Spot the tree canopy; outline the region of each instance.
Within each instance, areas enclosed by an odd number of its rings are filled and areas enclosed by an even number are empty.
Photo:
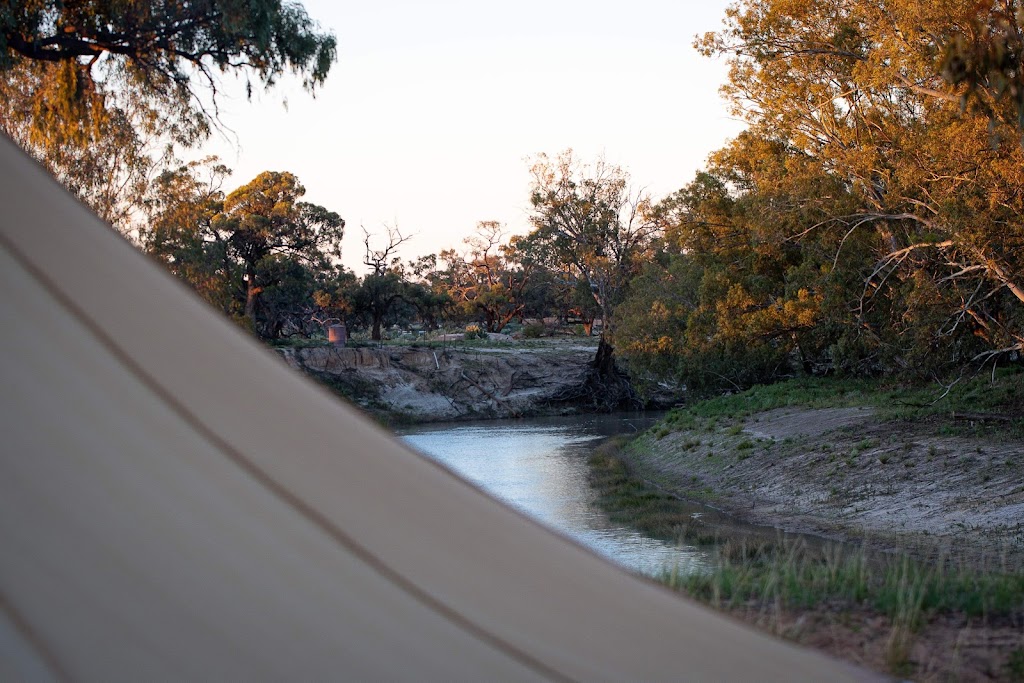
[[[210,116],[197,92],[202,88],[217,92],[216,73],[238,72],[248,78],[253,74],[264,87],[272,86],[281,75],[290,71],[302,74],[304,87],[312,89],[323,83],[336,55],[336,39],[328,33],[322,33],[300,5],[279,0],[200,0],[192,2],[93,0],[62,2],[56,0],[32,0],[5,4],[0,14],[0,67],[6,70],[32,62],[53,65],[41,73],[60,84],[47,93],[43,106],[66,112],[75,107],[87,111],[106,107],[105,98],[118,89],[169,112],[193,134],[208,125]],[[93,118],[102,118],[97,111],[91,111]],[[53,124],[52,118],[39,125]]]
[[[336,213],[314,204],[298,201],[306,191],[292,173],[267,171],[225,196],[220,187],[227,169],[194,164],[163,173],[158,179],[149,206],[149,226],[143,234],[147,250],[165,262],[172,271],[190,283],[208,300],[265,337],[277,337],[289,317],[298,320],[293,326],[300,326],[312,316],[314,292],[331,288],[345,223]],[[198,175],[206,167],[208,179]]]
[[[729,8],[724,29],[697,39],[697,47],[709,55],[726,55],[731,73],[724,91],[750,128],[712,156],[707,173],[659,206],[667,239],[665,258],[646,274],[647,287],[632,287],[631,318],[620,347],[636,367],[674,371],[688,383],[748,384],[804,370],[863,373],[896,371],[936,378],[983,359],[1019,357],[1024,348],[1024,193],[1024,157],[1015,125],[1011,67],[973,60],[962,78],[949,78],[951,56],[967,49],[1013,49],[993,46],[993,27],[1010,27],[995,9],[988,17],[971,3],[925,0],[745,0]],[[657,325],[640,326],[640,310],[666,319]]]
[[[946,43],[942,66],[942,74],[951,84],[967,86],[963,96],[964,102],[991,117],[1015,124],[1024,133],[1024,71],[1021,67],[1024,59],[1024,32],[1022,28],[1022,13],[1018,3],[1001,0],[989,0],[975,3],[975,17],[965,26],[963,31]]]
[[[648,198],[641,192],[635,192],[630,188],[628,174],[621,168],[599,159],[590,165],[573,156],[572,150],[565,150],[555,160],[541,153],[531,168],[532,182],[530,198],[533,210],[530,220],[535,229],[532,238],[545,244],[551,258],[586,283],[600,308],[605,331],[613,327],[613,310],[621,300],[630,279],[637,270],[655,227],[647,218]]]
[[[248,87],[271,87],[285,73],[301,74],[305,87],[312,91],[323,83],[336,56],[336,39],[313,23],[301,5],[277,0],[200,0],[196,2],[93,0],[31,0],[0,3],[0,128],[51,170],[55,176],[111,223],[123,229],[150,179],[173,162],[170,145],[192,146],[206,138],[217,121],[218,76],[234,73],[244,78]]]
[[[248,184],[235,190],[224,199],[223,211],[214,218],[215,229],[225,235],[226,242],[242,264],[246,288],[245,317],[254,321],[258,297],[267,285],[262,281],[260,269],[266,266],[268,257],[281,257],[307,263],[324,271],[329,266],[331,257],[340,258],[341,240],[345,223],[337,214],[317,205],[299,201],[305,190],[291,172],[267,172],[260,174]]]

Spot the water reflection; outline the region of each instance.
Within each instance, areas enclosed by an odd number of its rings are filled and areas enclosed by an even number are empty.
[[[603,437],[642,430],[651,425],[656,417],[640,414],[564,418],[544,418],[417,426],[403,430],[398,434],[406,443],[443,464],[490,493],[545,524],[564,533],[612,560],[636,571],[652,575],[673,567],[682,572],[694,571],[708,563],[707,554],[692,547],[679,547],[645,537],[630,529],[612,524],[594,504],[594,495],[587,482],[587,455]]]

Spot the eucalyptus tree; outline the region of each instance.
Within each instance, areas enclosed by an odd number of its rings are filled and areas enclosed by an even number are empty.
[[[972,338],[988,338],[991,352],[1024,350],[1021,314],[1024,303],[1024,196],[1014,190],[1024,181],[1024,156],[1017,136],[1002,119],[962,106],[970,84],[982,83],[986,102],[997,102],[998,83],[972,67],[950,80],[951,52],[978,32],[978,7],[956,0],[745,0],[729,8],[724,30],[701,37],[696,45],[707,54],[726,54],[730,61],[730,81],[725,90],[738,112],[750,122],[754,135],[784,142],[795,162],[817,168],[818,175],[835,179],[844,191],[844,200],[826,219],[790,221],[785,239],[825,239],[833,244],[833,267],[848,259],[850,242],[866,231],[874,242],[874,255],[849,303],[856,311],[887,309],[894,324],[905,325],[904,341],[915,349],[939,344],[954,362],[979,355]],[[878,334],[865,315],[857,322],[871,334]],[[930,339],[909,340],[924,326]]]
[[[198,94],[204,89],[212,95],[216,107],[217,74],[238,73],[244,77],[251,91],[254,78],[260,86],[271,87],[285,72],[302,74],[304,87],[312,89],[322,84],[335,58],[336,40],[330,33],[323,33],[299,4],[274,0],[198,0],[186,3],[151,0],[127,3],[116,0],[87,0],[76,2],[53,0],[30,0],[5,4],[0,16],[0,70],[30,63],[52,65],[38,76],[53,87],[42,94],[36,112],[49,114],[36,123],[40,135],[55,134],[70,139],[89,135],[88,129],[58,115],[63,113],[90,112],[96,121],[105,117],[108,97],[116,93],[145,102],[150,109],[161,110],[190,133],[200,133],[209,126],[216,110],[210,111]]]
[[[314,291],[327,288],[326,284],[336,271],[345,222],[337,214],[317,205],[300,201],[305,191],[293,173],[266,172],[226,195],[222,188],[228,170],[214,160],[167,170],[157,178],[147,198],[147,224],[142,233],[142,246],[211,303],[261,336],[275,337],[286,329],[303,330],[299,319],[315,315]]]
[[[189,2],[94,0],[28,0],[0,5],[0,127],[46,166],[63,182],[108,219],[123,228],[147,181],[167,155],[168,144],[192,146],[206,138],[217,123],[219,76],[236,75],[244,79],[247,90],[272,87],[285,73],[300,74],[304,86],[312,91],[323,83],[336,56],[336,39],[328,32],[322,31],[299,4],[277,0],[200,0]]]
[[[610,332],[614,326],[614,308],[621,300],[632,277],[638,270],[656,231],[656,224],[649,219],[650,199],[641,191],[633,191],[629,185],[629,176],[623,169],[600,159],[591,164],[583,163],[568,150],[553,159],[541,153],[531,168],[532,181],[530,198],[533,211],[530,219],[535,231],[529,236],[537,243],[542,243],[555,262],[567,268],[586,283],[601,312],[605,345],[610,344]]]
[[[230,171],[214,158],[163,170],[150,186],[144,202],[146,213],[146,224],[140,236],[144,250],[164,264],[172,273],[186,282],[209,303],[229,315],[235,314],[236,293],[242,285],[242,274],[234,260],[226,234],[220,231],[216,219],[223,212],[225,195],[223,185]]]
[[[265,287],[272,283],[273,278],[265,268],[267,259],[285,257],[299,261],[318,271],[328,271],[332,259],[341,259],[341,243],[345,222],[338,214],[318,205],[300,201],[306,190],[292,173],[267,171],[260,174],[249,183],[225,196],[222,212],[215,217],[213,227],[223,238],[240,265],[245,285],[244,317],[255,325],[258,299]]]
[[[462,240],[468,249],[462,254],[453,249],[442,251],[442,260],[448,265],[443,277],[449,298],[464,320],[483,319],[484,328],[490,332],[499,332],[516,317],[521,317],[526,305],[525,292],[535,272],[535,263],[517,245],[517,239],[506,240],[505,226],[498,221],[479,221],[472,235]]]
[[[656,224],[649,218],[650,201],[644,192],[631,190],[628,174],[622,169],[601,159],[591,164],[583,163],[569,149],[553,159],[541,154],[531,168],[532,182],[530,198],[533,211],[530,218],[535,230],[528,236],[534,247],[546,251],[554,263],[568,271],[573,278],[583,282],[601,311],[602,333],[585,391],[597,407],[611,409],[636,402],[633,389],[616,368],[613,345],[616,307],[623,300],[631,280],[640,269],[657,229]]]
[[[409,302],[416,310],[420,321],[427,330],[435,330],[452,317],[456,307],[452,297],[449,274],[442,265],[443,259],[440,254],[428,254],[409,261],[405,268],[409,290]]]
[[[368,319],[371,330],[371,338],[375,341],[382,341],[382,328],[388,316],[396,310],[400,303],[409,298],[409,284],[406,279],[403,265],[397,254],[399,247],[413,237],[409,235],[403,236],[397,226],[386,226],[386,240],[383,245],[373,246],[373,236],[364,227],[364,265],[370,269],[352,293],[352,307],[355,315]]]
[[[966,86],[963,96],[964,102],[994,119],[1009,123],[1024,134],[1024,70],[1021,65],[1024,58],[1024,17],[1019,2],[1002,0],[987,0],[975,3],[975,18],[962,32],[947,43],[942,65],[943,76],[952,84]]]
[[[777,379],[798,370],[811,371],[823,361],[835,339],[829,317],[836,314],[828,294],[838,275],[823,268],[831,265],[830,244],[786,239],[792,227],[829,215],[826,209],[839,207],[843,189],[810,169],[802,170],[786,144],[743,133],[725,150],[711,156],[709,167],[686,186],[658,202],[651,212],[664,235],[616,313],[615,347],[634,377],[642,381],[685,385],[690,391],[727,390]],[[862,250],[859,238],[846,247],[852,261],[854,249]],[[849,309],[844,300],[840,311]]]

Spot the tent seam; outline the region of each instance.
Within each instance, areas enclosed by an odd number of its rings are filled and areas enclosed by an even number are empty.
[[[570,677],[536,658],[452,608],[402,574],[343,531],[327,517],[275,479],[228,442],[179,401],[110,337],[19,249],[11,241],[6,234],[0,233],[0,241],[9,252],[55,300],[91,332],[96,340],[125,365],[136,379],[151,390],[182,420],[197,430],[211,445],[262,486],[342,547],[347,549],[393,584],[430,609],[475,637],[539,673],[554,680],[573,681]]]
[[[56,679],[67,682],[72,680],[53,651],[48,647],[25,617],[14,606],[1,591],[0,593],[0,610],[7,614],[12,624],[21,634],[24,639],[28,642]]]

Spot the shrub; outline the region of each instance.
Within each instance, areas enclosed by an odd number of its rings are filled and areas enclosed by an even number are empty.
[[[488,337],[487,333],[483,328],[476,324],[470,324],[465,327],[464,332],[464,340],[481,339],[487,339]]]
[[[525,338],[540,338],[545,333],[545,326],[541,323],[531,323],[523,327],[523,334]]]

